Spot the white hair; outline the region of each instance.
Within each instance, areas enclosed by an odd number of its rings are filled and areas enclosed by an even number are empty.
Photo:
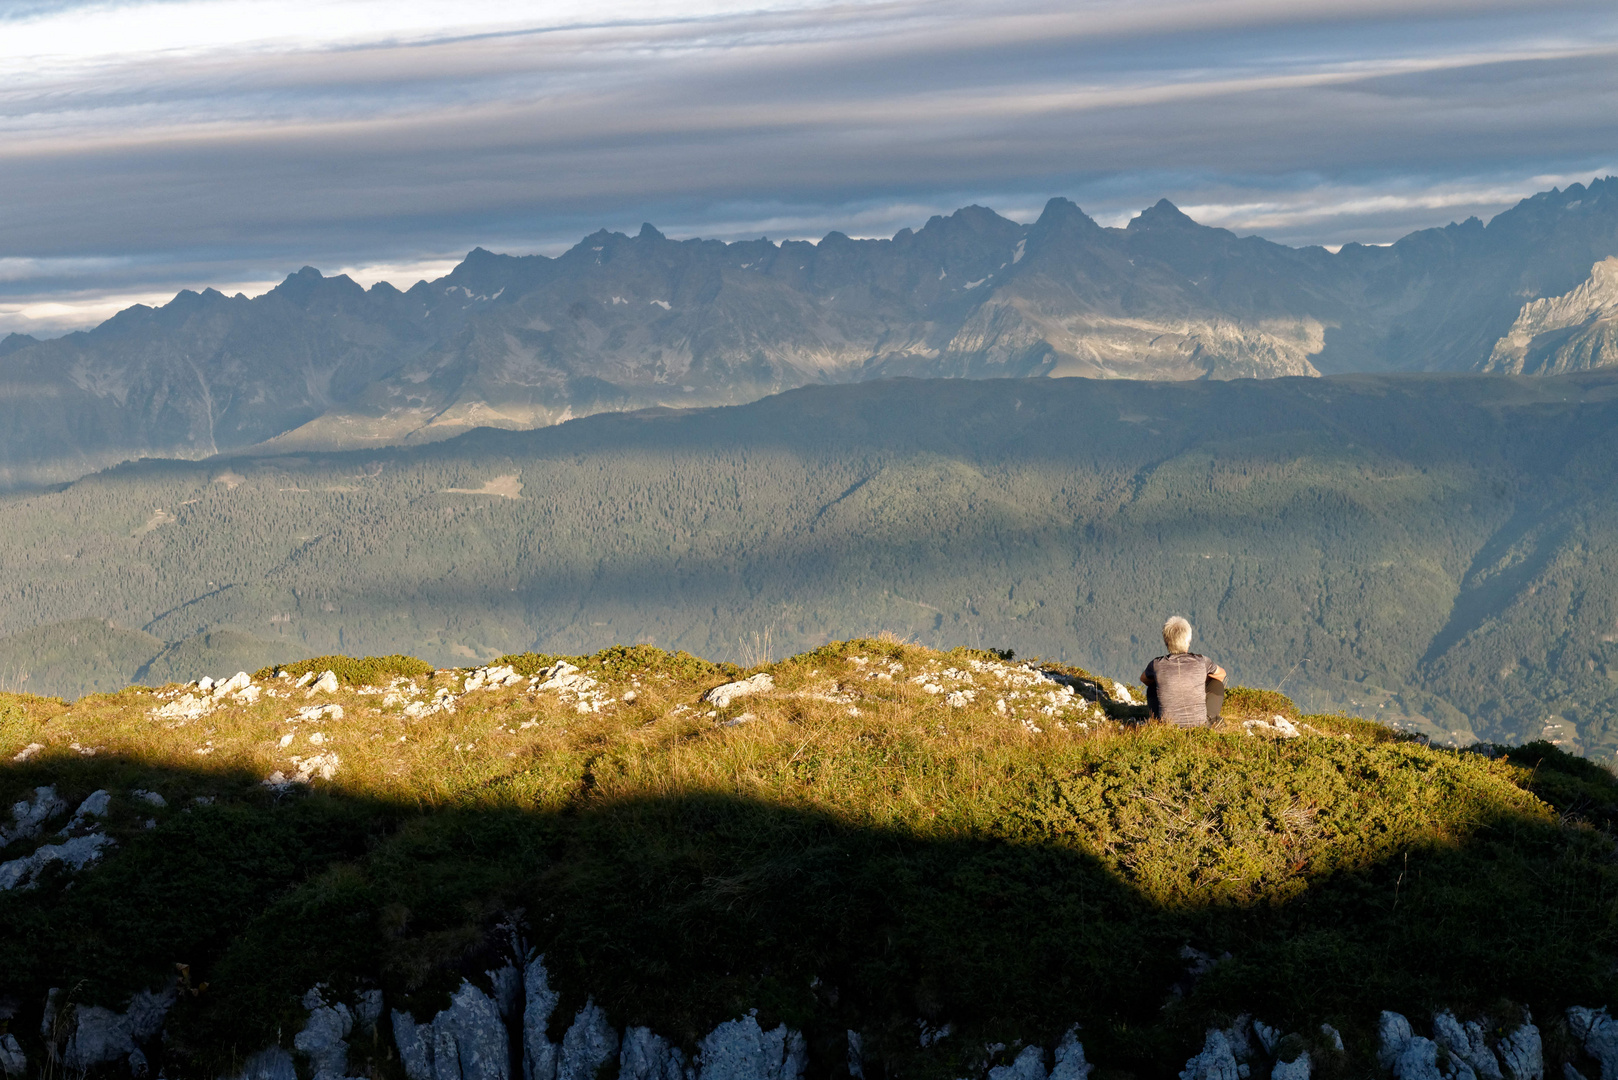
[[[1193,634],[1193,629],[1190,623],[1183,617],[1177,615],[1169,618],[1164,625],[1162,633],[1165,644],[1171,653],[1176,654],[1189,652]]]

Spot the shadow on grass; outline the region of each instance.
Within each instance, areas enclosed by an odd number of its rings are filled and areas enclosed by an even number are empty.
[[[186,976],[157,1062],[169,1077],[219,1075],[268,1042],[288,1044],[305,1017],[297,999],[320,981],[340,992],[381,985],[391,1006],[431,1015],[465,974],[476,980],[514,950],[541,949],[562,995],[562,1022],[591,994],[618,1024],[644,1024],[689,1046],[718,1022],[757,1007],[762,1022],[787,1021],[810,1038],[812,1076],[846,1075],[844,1032],[863,1031],[871,1076],[971,1075],[986,1041],[1047,1043],[1077,1021],[1091,1059],[1136,1076],[1173,1076],[1197,1047],[1206,1023],[1244,1011],[1297,1028],[1330,1020],[1366,1053],[1377,1009],[1532,1007],[1543,1020],[1569,1004],[1612,1000],[1618,884],[1608,834],[1594,827],[1506,811],[1477,823],[1466,843],[1415,842],[1376,862],[1330,874],[1282,904],[1152,904],[1121,869],[1056,837],[932,836],[852,825],[827,814],[713,793],[610,802],[591,795],[591,776],[564,810],[425,809],[346,794],[334,787],[274,795],[246,773],[156,768],[135,760],[100,757],[0,768],[0,793],[52,782],[70,799],[97,789],[161,791],[166,810],[118,799],[106,827],[119,844],[100,866],[74,876],[48,875],[35,890],[0,893],[0,1012],[36,1060],[46,990],[62,986],[77,1003],[122,1006],[131,991]],[[1567,797],[1614,806],[1612,778],[1545,750],[1534,772]],[[375,1076],[402,1075],[380,1044],[369,1064]],[[1184,948],[1216,958],[1212,968],[1193,978]],[[919,1023],[955,1033],[923,1050]]]

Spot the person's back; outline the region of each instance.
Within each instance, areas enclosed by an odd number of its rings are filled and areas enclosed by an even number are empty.
[[[1153,716],[1183,727],[1202,727],[1218,719],[1223,702],[1225,670],[1207,657],[1189,651],[1192,629],[1188,621],[1176,615],[1167,621],[1162,632],[1169,654],[1153,660],[1142,674],[1141,680],[1147,688],[1148,704]]]

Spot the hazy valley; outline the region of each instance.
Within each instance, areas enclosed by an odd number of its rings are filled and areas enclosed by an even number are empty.
[[[571,654],[637,640],[717,658],[797,652],[829,639],[888,629],[927,644],[1007,647],[1130,679],[1161,649],[1155,631],[1169,611],[1183,612],[1240,684],[1284,688],[1313,712],[1340,707],[1452,739],[1550,739],[1603,755],[1618,747],[1618,589],[1609,572],[1617,545],[1618,372],[1551,377],[1367,376],[1224,382],[901,380],[797,390],[744,406],[595,417],[530,432],[481,431],[415,449],[129,464],[51,492],[5,497],[8,530],[0,544],[0,674],[9,688],[60,694],[224,673],[321,653],[413,653],[435,663],[465,665],[525,649]]]

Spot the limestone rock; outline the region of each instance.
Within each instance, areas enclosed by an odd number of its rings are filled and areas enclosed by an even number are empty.
[[[1189,1060],[1180,1074],[1180,1080],[1243,1080],[1229,1039],[1225,1032],[1215,1029],[1209,1029],[1201,1052]]]
[[[620,1053],[619,1080],[687,1080],[687,1064],[684,1053],[645,1027],[631,1027],[625,1032]]]
[[[1068,1030],[1056,1047],[1055,1056],[1055,1065],[1050,1074],[1050,1080],[1087,1080],[1094,1067],[1085,1060],[1083,1047],[1077,1036],[1077,1025]]]
[[[1280,1029],[1272,1027],[1260,1021],[1255,1021],[1252,1026],[1254,1034],[1266,1054],[1273,1054],[1276,1046],[1282,1037]]]
[[[1497,1048],[1507,1080],[1544,1080],[1544,1065],[1541,1035],[1537,1027],[1531,1023],[1524,1023],[1501,1040]]]
[[[773,677],[768,673],[760,673],[749,678],[721,685],[706,692],[701,699],[719,708],[726,708],[735,698],[772,691],[775,687]]]
[[[557,1065],[556,1080],[594,1080],[598,1069],[618,1052],[619,1042],[617,1033],[610,1025],[604,1010],[594,1004],[593,999],[588,999],[563,1037]]]
[[[11,807],[13,824],[10,828],[0,827],[0,849],[16,840],[37,838],[42,834],[46,821],[67,810],[69,805],[58,796],[54,786],[37,787],[32,798],[19,801]]]
[[[215,700],[219,701],[230,695],[239,693],[252,685],[251,676],[243,670],[225,681],[214,686],[212,693]]]
[[[1290,1062],[1276,1062],[1271,1071],[1271,1080],[1310,1080],[1312,1065],[1311,1057],[1306,1051]]]
[[[293,1037],[294,1048],[308,1058],[313,1069],[314,1080],[343,1080],[347,1073],[348,1047],[347,1040],[353,1029],[355,1017],[344,1003],[327,1004],[318,989],[312,989],[304,996],[303,1003],[310,1013],[304,1027]]]
[[[110,807],[110,792],[104,788],[94,792],[83,801],[75,812],[66,829],[70,831],[83,827],[90,818],[104,818]]]
[[[1321,1023],[1319,1031],[1331,1041],[1335,1050],[1340,1053],[1344,1052],[1345,1048],[1341,1033],[1329,1023]]]
[[[1600,1063],[1600,1080],[1618,1080],[1618,1023],[1609,1016],[1605,1007],[1595,1010],[1575,1006],[1567,1009],[1567,1016],[1574,1035],[1579,1039],[1587,1052]]]
[[[442,1011],[429,1023],[416,1024],[410,1015],[396,1009],[392,1014],[396,1045],[409,1080],[510,1080],[510,1056],[506,1030],[495,1001],[468,981],[464,980],[452,999],[450,1007]]]
[[[1021,1051],[1011,1064],[999,1066],[990,1069],[988,1074],[989,1080],[1047,1080],[1047,1074],[1044,1066],[1042,1049],[1037,1046],[1028,1046]]]
[[[1450,1011],[1444,1010],[1435,1015],[1433,1029],[1435,1042],[1460,1062],[1465,1063],[1480,1080],[1502,1080],[1502,1072],[1493,1052],[1486,1042],[1482,1025],[1474,1020],[1462,1025]]]
[[[400,1056],[401,1064],[409,1080],[432,1080],[433,1074],[431,1052],[431,1023],[417,1024],[409,1013],[395,1008],[391,1014],[395,1044]]]
[[[544,957],[540,955],[530,960],[524,972],[525,1005],[522,1025],[523,1063],[523,1080],[554,1080],[557,1066],[558,1047],[548,1039],[547,1031],[550,1020],[559,1000],[559,994],[548,986],[548,974],[544,964]]]
[[[27,1071],[27,1057],[13,1034],[0,1035],[0,1071],[8,1077],[22,1080]]]
[[[339,688],[339,683],[333,671],[327,669],[313,684],[306,693],[307,696],[312,696],[317,693],[336,693]]]
[[[1378,1063],[1385,1070],[1391,1070],[1413,1037],[1412,1029],[1408,1021],[1403,1015],[1388,1010],[1380,1013],[1378,1031],[1379,1038]]]
[[[45,845],[29,856],[0,864],[0,891],[20,887],[27,887],[49,863],[59,861],[72,870],[77,871],[98,860],[104,849],[113,845],[113,841],[102,833],[92,833],[84,836],[72,838],[58,845]]]
[[[156,808],[165,808],[168,804],[166,799],[160,794],[154,791],[139,789],[135,789],[130,792],[132,798],[146,803]]]
[[[177,997],[177,987],[172,986],[161,992],[142,991],[134,995],[127,1009],[121,1013],[97,1006],[82,1006],[75,1011],[75,1026],[66,1048],[64,1063],[69,1072],[80,1073],[97,1066],[126,1061],[139,1052],[139,1045],[155,1038],[161,1030],[165,1018]],[[141,1054],[134,1066],[143,1066],[146,1058]]]
[[[752,1015],[722,1023],[699,1042],[698,1065],[698,1080],[800,1080],[806,1063],[806,1048],[802,1035],[782,1025],[766,1033],[762,1030]]]
[[[1394,1062],[1392,1070],[1395,1080],[1446,1080],[1437,1067],[1438,1045],[1432,1041],[1422,1036],[1411,1036]]]

